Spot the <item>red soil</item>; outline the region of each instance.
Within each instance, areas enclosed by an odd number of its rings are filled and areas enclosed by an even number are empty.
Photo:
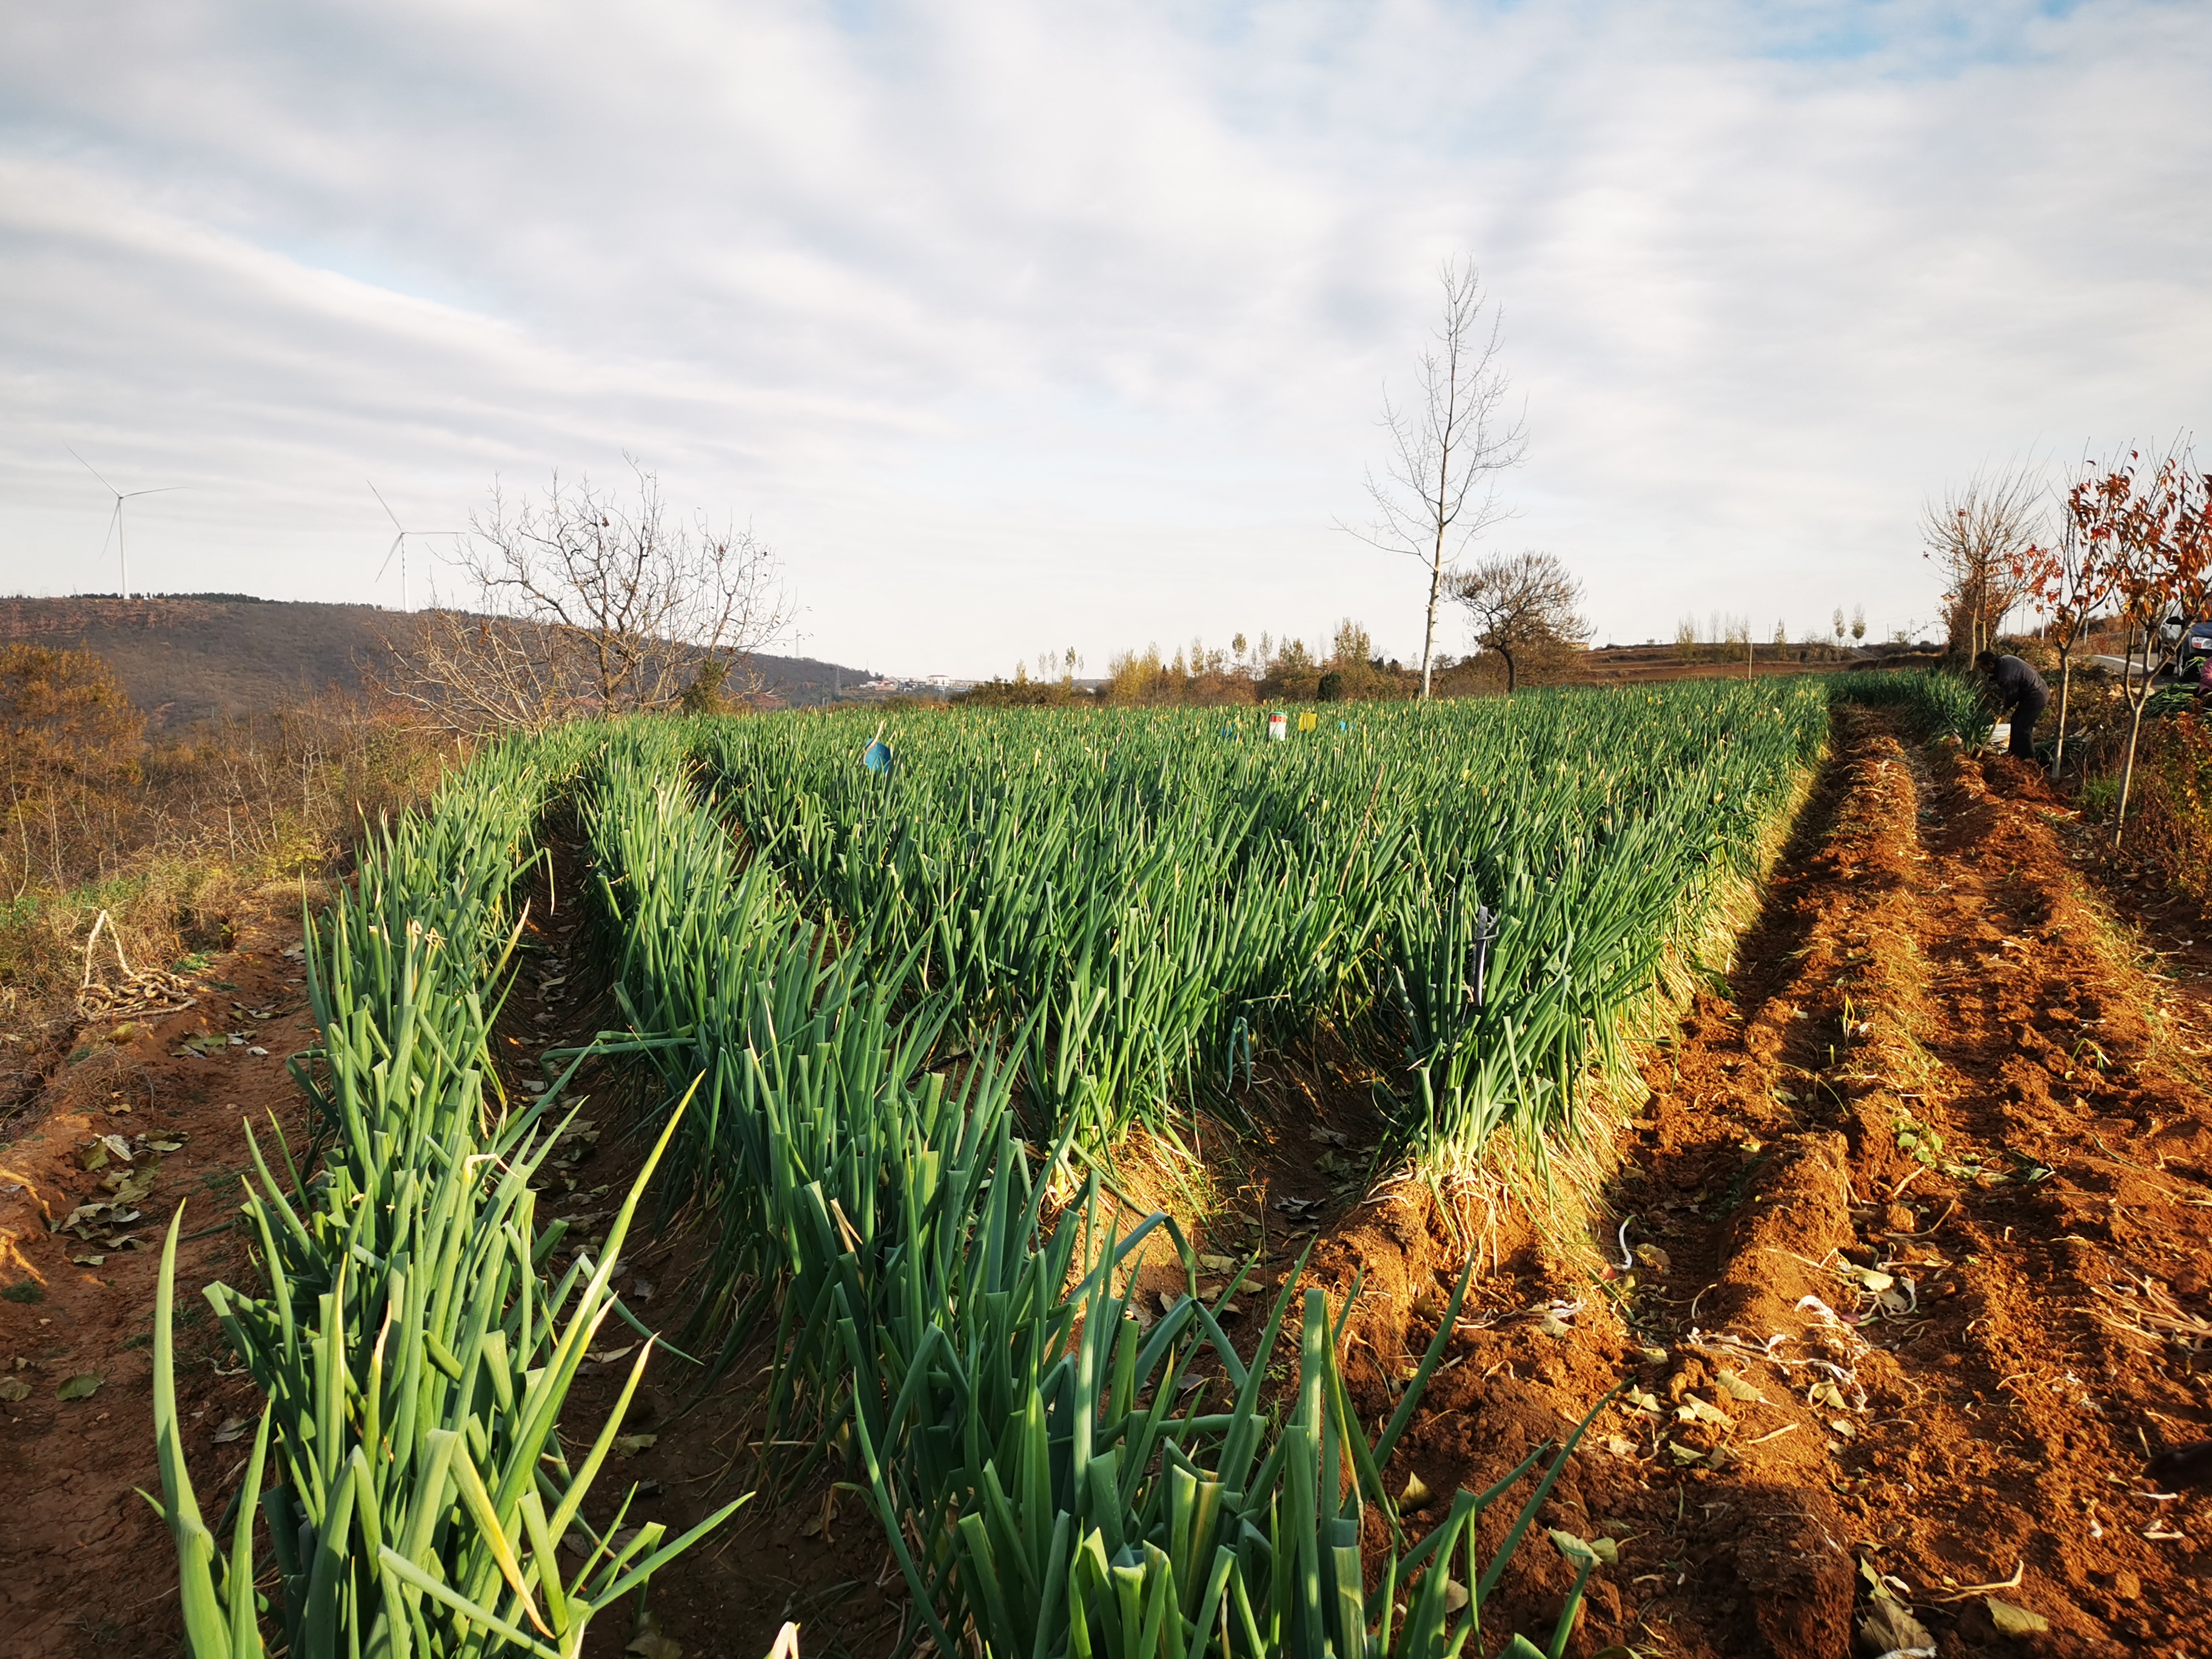
[[[190,1200],[185,1228],[218,1230],[180,1245],[178,1273],[177,1371],[180,1414],[201,1501],[218,1515],[252,1440],[216,1437],[232,1419],[258,1417],[262,1398],[234,1360],[198,1289],[214,1279],[254,1283],[240,1235],[225,1226],[238,1208],[238,1170],[251,1167],[242,1124],[250,1118],[266,1147],[270,1112],[295,1139],[303,1106],[283,1059],[313,1041],[300,967],[280,953],[298,943],[299,925],[279,903],[270,915],[240,921],[237,945],[196,980],[197,1006],[162,1018],[101,1022],[78,1033],[76,1054],[0,1143],[0,1283],[33,1287],[38,1301],[0,1300],[0,1376],[28,1386],[23,1398],[0,1401],[0,1456],[9,1514],[0,1531],[0,1654],[134,1655],[165,1650],[179,1631],[173,1552],[167,1531],[134,1487],[161,1491],[151,1428],[150,1336],[161,1239],[177,1202]],[[108,1177],[152,1168],[151,1188],[132,1205],[141,1218],[115,1229],[50,1231],[85,1202],[112,1200]],[[135,1158],[83,1168],[100,1136],[138,1143]],[[190,1036],[251,1032],[243,1046],[217,1041],[213,1055],[177,1051]],[[64,1401],[57,1389],[83,1375],[102,1379],[88,1397]],[[148,1141],[181,1144],[163,1154]],[[128,1237],[127,1248],[96,1241]]]

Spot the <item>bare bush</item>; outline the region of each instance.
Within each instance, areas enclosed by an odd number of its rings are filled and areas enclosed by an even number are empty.
[[[586,479],[570,488],[556,473],[543,496],[511,499],[495,486],[488,512],[475,516],[458,561],[470,605],[422,612],[389,640],[384,689],[454,730],[513,725],[537,729],[568,717],[674,708],[704,672],[715,702],[757,691],[749,659],[783,633],[792,616],[775,556],[747,529],[714,528],[702,514],[686,525],[667,510],[656,476],[632,460],[635,496],[623,501]]]
[[[76,981],[88,930],[106,911],[115,947],[135,965],[163,965],[187,951],[221,945],[237,904],[264,884],[314,879],[343,868],[365,826],[424,797],[458,748],[416,726],[393,720],[363,699],[334,693],[149,738],[105,661],[94,653],[18,645],[0,652],[0,1007],[15,1022]],[[13,1088],[0,1065],[0,1109]]]

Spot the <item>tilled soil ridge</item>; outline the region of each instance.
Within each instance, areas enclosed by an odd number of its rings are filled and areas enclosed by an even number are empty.
[[[1638,1341],[1667,1358],[1642,1366],[1640,1395],[1604,1413],[1613,1456],[1583,1459],[1587,1519],[1641,1529],[1620,1552],[1635,1612],[1612,1635],[1672,1652],[1831,1655],[1931,1642],[1942,1651],[2203,1652],[2212,1626],[2197,1589],[2201,1498],[2160,1492],[2143,1473],[2152,1449],[2212,1433],[2197,1362],[2212,1286],[2212,1098],[2183,1060],[2197,1011],[2162,999],[2085,897],[2052,824],[2063,813],[2035,773],[1948,748],[1923,756],[1870,718],[1844,711],[1838,749],[1725,998],[1703,998],[1650,1075],[1655,1097],[1620,1198],[1633,1268],[1620,1271],[1619,1310]]]

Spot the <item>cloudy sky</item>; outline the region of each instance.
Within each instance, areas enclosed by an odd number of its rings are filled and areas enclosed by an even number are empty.
[[[0,588],[33,593],[114,588],[108,501],[69,448],[125,490],[185,484],[130,509],[134,585],[398,604],[371,477],[412,525],[460,525],[492,483],[649,464],[675,500],[750,522],[784,556],[807,651],[899,672],[987,672],[1072,643],[1097,671],[1117,647],[1272,630],[1320,637],[1348,613],[1395,654],[1419,652],[1419,572],[1353,540],[1384,386],[1402,386],[1434,318],[1438,262],[1464,252],[1504,313],[1504,357],[1532,436],[1496,546],[1549,548],[1585,577],[1600,641],[1668,637],[1684,613],[1740,612],[1797,634],[1856,604],[1881,632],[1935,614],[1913,526],[1922,500],[1983,464],[2169,436],[2203,420],[2212,388],[2212,7],[2178,3],[728,3],[246,4],[210,0],[82,0],[0,9]]]

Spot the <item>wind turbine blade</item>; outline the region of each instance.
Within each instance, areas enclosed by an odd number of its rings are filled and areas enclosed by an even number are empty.
[[[170,493],[174,491],[187,490],[193,487],[188,486],[167,486],[126,493],[120,499],[131,499],[148,495],[157,493]]]
[[[406,532],[397,517],[372,482],[365,480],[372,492],[393,523],[396,530],[399,530],[403,535]]]
[[[72,447],[65,445],[65,447],[72,456],[106,489],[112,494],[119,495],[110,483],[76,452]]]
[[[111,512],[111,516],[105,531],[100,557],[103,562],[106,548],[112,540],[121,512],[121,500],[119,496]]]
[[[385,560],[377,573],[376,580],[381,580],[395,557],[400,553],[406,533],[403,532],[396,536]]]

